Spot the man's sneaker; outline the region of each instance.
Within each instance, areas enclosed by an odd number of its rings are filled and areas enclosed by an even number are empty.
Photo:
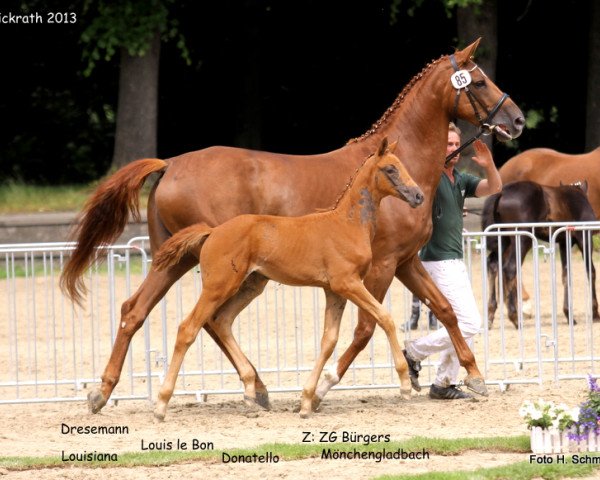
[[[419,374],[420,369],[421,371],[421,365],[419,361],[414,360],[408,355],[406,350],[403,350],[402,352],[407,362],[409,369],[409,374],[411,382],[412,388],[417,392],[421,391],[421,387],[418,380]]]
[[[467,399],[474,398],[470,394],[462,391],[454,385],[450,385],[449,387],[440,387],[432,384],[430,388],[429,397],[433,399],[448,400]]]

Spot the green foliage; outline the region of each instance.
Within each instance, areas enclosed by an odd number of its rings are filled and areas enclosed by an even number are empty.
[[[535,129],[540,123],[544,121],[544,112],[540,109],[530,109],[525,113],[526,119],[526,128],[531,129]]]
[[[455,8],[461,8],[474,7],[476,13],[479,13],[479,7],[483,4],[484,0],[440,0],[444,7],[448,18],[452,18]],[[390,24],[393,25],[397,23],[399,15],[401,11],[401,5],[404,0],[392,0],[390,7]],[[408,16],[413,17],[418,9],[422,6],[425,0],[410,0],[405,7]]]
[[[102,60],[110,61],[119,50],[124,48],[130,56],[144,56],[150,47],[153,38],[158,32],[163,40],[176,39],[183,58],[189,66],[191,61],[184,39],[178,28],[179,24],[177,20],[169,17],[168,5],[172,4],[175,0],[131,0],[116,2],[100,0],[87,0],[84,9],[84,15],[92,17],[88,26],[82,33],[81,40],[84,45],[83,58],[88,62],[83,75],[89,76],[98,62]]]

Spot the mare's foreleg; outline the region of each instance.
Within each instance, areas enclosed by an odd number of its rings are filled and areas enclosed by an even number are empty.
[[[488,392],[483,377],[478,368],[474,355],[466,342],[458,325],[458,320],[450,303],[435,284],[417,256],[398,266],[396,270],[396,277],[401,281],[429,307],[446,328],[457,355],[460,365],[467,370],[467,376],[464,381],[466,386],[473,391],[481,395],[487,396]]]
[[[357,324],[355,328],[353,339],[351,344],[339,358],[337,363],[330,367],[325,374],[324,378],[318,386],[313,403],[313,408],[316,409],[321,401],[330,389],[338,383],[357,356],[365,347],[373,335],[376,324],[375,319],[359,308]],[[393,279],[394,271],[396,262],[392,259],[381,262],[373,263],[368,273],[363,282],[368,291],[372,293],[376,300],[380,302],[382,301]]]
[[[311,411],[316,409],[320,403],[320,399],[315,396],[316,386],[322,371],[327,361],[330,357],[337,343],[341,319],[346,303],[346,299],[338,295],[327,289],[324,289],[326,300],[326,305],[324,325],[324,329],[321,342],[321,348],[313,369],[303,388],[300,410],[300,416],[305,419],[310,415]]]
[[[120,321],[110,357],[101,378],[102,382],[99,388],[92,390],[88,395],[88,406],[91,413],[97,413],[105,406],[119,380],[127,352],[132,338],[142,325],[152,309],[180,277],[197,263],[197,259],[192,256],[186,256],[178,264],[163,271],[158,272],[152,269],[132,297],[127,300],[122,304]]]
[[[408,400],[411,395],[411,383],[408,371],[408,365],[404,356],[397,337],[396,327],[391,316],[364,286],[359,277],[352,277],[337,281],[331,281],[331,286],[332,290],[352,302],[371,316],[384,331],[388,339],[394,362],[400,381],[401,387],[400,389],[402,398]]]

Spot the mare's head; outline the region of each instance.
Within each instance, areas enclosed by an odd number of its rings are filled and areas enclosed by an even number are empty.
[[[423,203],[424,199],[423,192],[410,175],[405,167],[399,159],[393,152],[398,142],[388,145],[387,137],[384,137],[377,151],[375,161],[375,183],[383,195],[391,195],[408,202],[410,206],[414,208]]]
[[[522,132],[525,122],[523,114],[514,102],[506,94],[502,92],[472,59],[481,39],[477,40],[463,50],[457,51],[445,59],[440,66],[444,71],[441,75],[441,81],[447,82],[447,89],[450,94],[445,98],[450,99],[449,110],[450,118],[460,118],[480,127],[485,134],[494,133],[497,139],[501,141],[507,141],[518,137]]]

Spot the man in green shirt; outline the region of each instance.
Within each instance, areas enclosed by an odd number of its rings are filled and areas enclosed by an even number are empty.
[[[433,230],[431,238],[421,251],[420,256],[424,266],[440,290],[449,301],[457,317],[460,330],[467,343],[472,347],[472,337],[480,331],[481,319],[463,260],[462,241],[464,198],[469,197],[482,197],[499,192],[502,187],[500,176],[494,164],[491,152],[483,142],[478,140],[473,143],[476,155],[472,158],[485,172],[485,179],[458,172],[455,167],[460,156],[455,156],[444,168],[433,204],[432,214]],[[460,366],[456,353],[445,328],[433,332],[414,341],[406,342],[405,355],[409,364],[409,370],[413,384],[418,387],[418,373],[421,361],[433,353],[440,353],[440,364],[434,381],[430,389],[429,396],[434,399],[458,399],[471,398],[470,394],[462,391],[456,387]],[[460,130],[450,122],[448,135],[447,156],[460,146]]]

